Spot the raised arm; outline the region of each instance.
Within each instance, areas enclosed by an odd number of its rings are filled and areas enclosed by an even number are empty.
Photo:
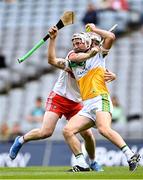
[[[92,32],[94,32],[99,35],[104,39],[104,41],[101,48],[103,48],[104,51],[105,49],[105,51],[110,49],[112,45],[115,40],[115,34],[109,31],[98,28],[94,25],[94,24],[90,23],[86,25],[86,29],[88,26]]]
[[[58,68],[62,69],[66,69],[66,68],[68,65],[68,61],[64,59],[60,58],[57,58],[56,55],[56,39],[58,32],[57,28],[55,26],[53,27],[52,27],[49,31],[50,38],[48,48],[48,63]]]

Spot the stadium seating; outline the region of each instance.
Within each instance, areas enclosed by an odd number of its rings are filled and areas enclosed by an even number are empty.
[[[38,50],[28,59],[24,62],[20,64],[17,62],[17,58],[21,57],[37,43],[47,32],[50,26],[55,24],[59,19],[59,18],[65,10],[71,10],[75,11],[77,17],[76,22],[74,25],[67,27],[60,31],[58,39],[57,50],[57,55],[60,57],[65,57],[67,52],[69,51],[71,47],[70,40],[71,36],[74,32],[83,31],[84,29],[81,22],[81,18],[85,12],[88,1],[84,0],[77,1],[55,0],[50,1],[44,0],[18,0],[13,3],[5,3],[4,1],[0,1],[0,45],[2,50],[6,57],[8,67],[5,71],[0,70],[0,93],[4,89],[6,89],[7,94],[0,94],[0,102],[2,106],[0,109],[0,123],[5,119],[11,124],[16,121],[20,121],[25,132],[27,130],[27,126],[25,124],[25,117],[32,107],[35,98],[39,95],[43,97],[45,102],[48,94],[52,88],[59,71],[52,71],[51,67],[47,62],[46,56],[47,52],[47,43]],[[142,75],[143,63],[142,59],[143,43],[142,33],[139,30],[117,40],[111,51],[107,60],[107,68],[116,73],[117,75],[117,80],[108,85],[112,95],[115,91],[127,115],[131,115],[136,113],[142,115],[143,101],[143,95],[142,86],[143,82]],[[99,15],[100,19],[100,26],[108,29],[115,23],[119,24],[119,30],[123,30],[126,26],[126,22],[124,18],[127,14],[123,14],[118,20],[110,11]],[[133,122],[129,122],[130,128],[126,126],[122,126],[123,134],[127,138],[130,133],[130,136],[134,126],[135,131],[139,129],[139,133],[135,133],[135,137],[142,138],[141,124],[142,120],[136,123],[133,127]],[[142,0],[129,0],[129,3],[133,9],[142,12],[143,4]],[[58,126],[60,130],[64,123],[61,120]],[[51,73],[43,74],[43,73],[45,69]],[[32,77],[36,77],[32,82],[28,79]],[[12,84],[16,84],[18,87],[14,89]],[[7,110],[7,106],[9,106],[9,110]],[[120,125],[119,129],[121,129]]]

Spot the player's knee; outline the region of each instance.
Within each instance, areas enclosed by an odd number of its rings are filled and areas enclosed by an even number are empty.
[[[105,136],[110,132],[110,128],[106,126],[100,126],[98,129],[99,133]]]
[[[63,133],[64,137],[68,137],[71,136],[72,132],[70,128],[67,126],[66,125],[63,129]]]

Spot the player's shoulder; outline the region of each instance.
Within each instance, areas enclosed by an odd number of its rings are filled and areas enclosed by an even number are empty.
[[[71,55],[74,53],[75,53],[74,50],[72,50],[68,52],[66,58],[67,60],[70,56]]]

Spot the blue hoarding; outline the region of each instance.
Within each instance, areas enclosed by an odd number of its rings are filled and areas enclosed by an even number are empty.
[[[76,160],[75,159],[66,143],[63,141],[51,141],[47,140],[49,141],[41,141],[29,143],[25,144],[20,151],[20,152],[15,160],[11,161],[8,155],[9,150],[12,143],[0,143],[0,166],[2,167],[6,166],[11,167],[16,167],[37,166],[59,166],[74,165]],[[121,151],[108,141],[104,140],[98,140],[97,143],[96,154],[96,158],[99,163],[103,165],[110,166],[123,165],[127,165],[126,159],[124,155]],[[134,152],[138,151],[141,155],[143,157],[143,141],[141,140],[131,140],[126,142],[128,143],[128,144]],[[84,145],[82,145],[82,147],[85,157],[87,157],[87,154],[85,150]],[[143,165],[143,159],[142,159],[139,165]]]

